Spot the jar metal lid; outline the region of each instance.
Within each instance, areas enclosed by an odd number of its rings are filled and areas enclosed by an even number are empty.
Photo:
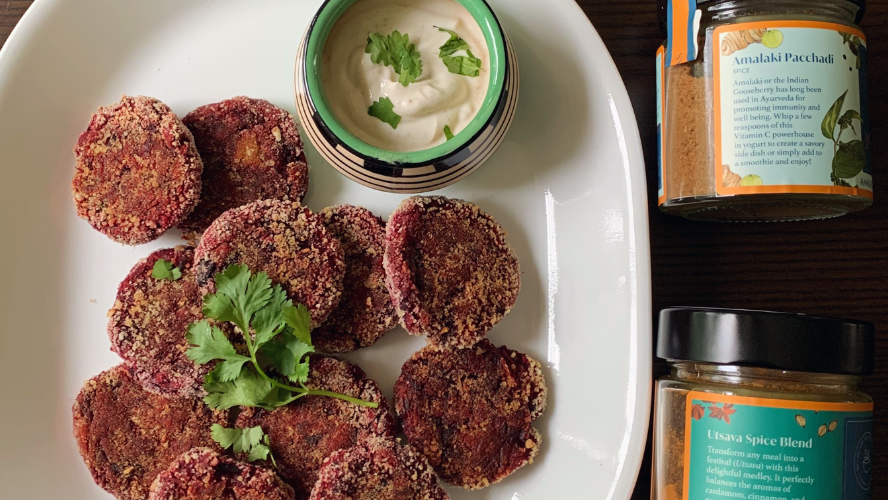
[[[789,371],[849,375],[869,375],[874,371],[875,325],[866,322],[777,312],[686,307],[663,309],[660,314],[657,356],[666,360],[761,367]]]
[[[668,0],[658,0],[658,16],[660,29],[663,39],[667,38],[667,34]],[[856,14],[855,23],[859,25],[865,14],[867,0],[843,0],[858,6],[859,9]],[[717,0],[697,0],[697,5],[709,3]]]

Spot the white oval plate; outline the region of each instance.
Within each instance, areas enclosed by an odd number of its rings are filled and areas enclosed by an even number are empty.
[[[114,244],[76,217],[70,193],[74,142],[98,106],[114,102],[124,93],[157,96],[181,115],[200,105],[242,94],[265,98],[293,112],[292,75],[297,43],[321,0],[144,0],[37,0],[0,53],[0,261],[3,269],[0,302],[0,374],[3,409],[0,415],[0,497],[14,499],[109,499],[92,481],[71,437],[71,405],[84,380],[117,363],[106,336],[106,310],[112,305],[117,284],[135,262],[155,248],[182,243],[172,233],[154,244],[131,248]],[[523,290],[513,311],[490,335],[492,341],[527,353],[543,361],[550,392],[549,409],[536,424],[543,434],[543,449],[536,462],[499,484],[476,493],[451,490],[454,499],[627,499],[631,494],[645,445],[649,408],[651,361],[651,309],[645,179],[641,146],[630,102],[611,58],[583,12],[572,0],[493,0],[492,4],[514,40],[520,60],[522,95],[514,126],[494,158],[470,177],[440,193],[474,201],[504,225],[523,265]],[[307,205],[316,210],[335,203],[358,203],[386,217],[403,197],[372,191],[342,177],[309,149],[312,178]],[[401,364],[425,342],[397,330],[369,349],[351,356],[390,394]]]

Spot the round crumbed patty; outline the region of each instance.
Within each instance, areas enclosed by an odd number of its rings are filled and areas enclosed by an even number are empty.
[[[292,488],[285,484],[273,471],[233,460],[207,448],[195,448],[183,454],[172,463],[168,469],[159,474],[152,485],[148,500],[295,500]]]
[[[270,446],[277,463],[276,472],[295,489],[296,499],[307,499],[317,479],[321,464],[333,451],[352,447],[362,440],[373,437],[394,435],[395,421],[379,388],[359,367],[349,362],[326,356],[314,354],[310,356],[310,372],[306,387],[316,390],[327,390],[378,403],[378,408],[370,408],[326,396],[307,396],[287,406],[270,411],[246,407],[237,419],[237,427],[244,428],[261,426],[270,439]]]
[[[353,500],[450,500],[448,496],[438,483],[437,476],[425,458],[411,446],[402,446],[390,439],[370,439],[351,449],[336,451],[325,460],[320,471],[318,480],[311,494],[310,500],[340,500],[346,498]]]
[[[147,392],[129,376],[124,365],[119,365],[87,381],[75,400],[73,408],[74,435],[82,457],[97,484],[121,500],[142,500],[147,497],[151,483],[175,458],[194,447],[206,447],[218,449],[210,434],[210,427],[214,424],[227,425],[228,413],[213,411],[197,398],[181,398],[169,399]]]
[[[310,312],[313,329],[322,323],[339,303],[345,271],[344,255],[340,243],[325,227],[322,218],[297,203],[275,200],[262,200],[223,213],[204,233],[195,252],[195,270],[198,283],[204,293],[215,291],[214,277],[232,264],[246,264],[253,273],[264,271],[274,283],[280,284],[294,303],[304,304]]]
[[[185,219],[197,205],[201,195],[201,177],[203,166],[191,133],[167,105],[153,98],[124,96],[119,103],[101,108],[93,116],[88,128],[80,135],[74,150],[76,165],[72,183],[73,196],[78,216],[88,221],[94,228],[117,242],[134,245],[152,241]]]
[[[396,409],[409,442],[425,455],[442,480],[469,490],[479,489],[494,484],[533,460],[539,451],[541,436],[531,423],[545,407],[546,389],[538,362],[503,347],[498,348],[483,339],[476,346],[458,349],[429,346],[414,354],[404,365],[394,391]]]
[[[212,366],[195,364],[185,354],[189,347],[186,337],[189,325],[202,319],[202,298],[192,268],[194,252],[192,248],[178,247],[156,251],[135,265],[119,286],[115,303],[109,312],[108,333],[113,351],[124,359],[132,375],[146,390],[165,396],[204,396],[203,381]],[[178,280],[156,279],[151,275],[154,265],[162,258],[181,270],[182,275]]]
[[[191,215],[179,226],[185,230],[202,231],[225,211],[259,200],[270,199],[301,202],[308,190],[309,174],[302,142],[292,116],[286,111],[264,100],[239,96],[228,100],[200,107],[189,113],[183,120],[194,136],[196,144],[204,163],[203,180],[203,192],[200,202]]]
[[[437,345],[465,347],[473,345],[510,311],[517,298],[520,287],[520,273],[517,257],[505,239],[505,233],[497,223],[475,205],[464,201],[435,196],[407,198],[394,212],[387,225],[387,242],[384,261],[387,283],[399,316],[408,332],[414,335],[427,334],[430,342]]]
[[[339,205],[325,209],[318,214],[323,218],[325,226],[340,242],[344,251],[346,267],[342,297],[338,306],[323,325],[312,332],[313,345],[320,351],[337,353],[348,352],[372,345],[387,332],[397,325],[397,318],[385,280],[383,261],[385,246],[385,223],[367,209],[348,205]]]

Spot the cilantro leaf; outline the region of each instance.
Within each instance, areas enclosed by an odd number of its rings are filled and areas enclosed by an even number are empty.
[[[396,71],[399,75],[399,82],[405,87],[412,83],[416,82],[417,78],[422,74],[422,63],[420,53],[412,43],[408,46],[402,45],[398,47],[397,54],[400,59],[399,67]]]
[[[432,26],[442,32],[448,33],[450,36],[450,40],[456,40],[460,39],[460,36],[453,30],[448,29],[437,26]]]
[[[190,345],[186,355],[198,364],[221,361],[204,379],[205,403],[215,409],[227,409],[238,406],[272,409],[286,405],[311,394],[333,397],[367,407],[376,408],[378,404],[335,392],[310,390],[304,384],[309,374],[309,353],[314,352],[310,334],[311,317],[305,305],[294,305],[280,285],[273,286],[266,273],[252,274],[247,266],[233,265],[216,276],[216,293],[204,297],[204,314],[212,319],[233,323],[242,332],[249,356],[239,354],[223,331],[204,320],[190,325],[186,337]],[[270,456],[267,438],[262,444],[255,435],[247,435],[249,447],[242,447],[256,457]],[[234,437],[219,431],[219,440],[231,441]],[[269,366],[277,372],[270,375],[265,371]],[[288,386],[287,381],[298,384]]]
[[[369,33],[368,38],[368,44],[364,52],[371,54],[371,61],[375,64],[380,64],[386,66],[394,66],[394,53],[390,50],[388,41],[390,37],[386,37],[377,33]]]
[[[232,429],[226,428],[219,424],[213,424],[211,427],[211,437],[224,449],[228,449],[236,442],[240,441],[242,429]]]
[[[482,61],[474,56],[470,50],[467,50],[467,56],[448,56],[441,58],[451,73],[459,74],[465,76],[476,77],[480,75]]]
[[[307,379],[309,372],[309,361],[306,355],[316,351],[313,346],[300,340],[295,334],[286,329],[260,351],[263,359],[279,373],[295,383],[304,383]]]
[[[181,278],[182,274],[181,270],[173,265],[173,263],[164,259],[158,259],[155,263],[152,270],[152,278],[159,280],[164,280],[175,281]]]
[[[458,35],[455,31],[435,26],[440,31],[450,34],[450,39],[443,45],[439,48],[439,57],[443,58],[443,57],[451,55],[457,51],[462,50],[468,50],[469,48],[468,43]]]
[[[369,54],[373,63],[392,67],[399,76],[399,82],[405,87],[417,80],[422,75],[422,66],[421,55],[416,46],[409,41],[409,35],[403,34],[396,30],[386,37],[378,33],[369,33],[365,52]]]
[[[273,465],[276,466],[276,463],[270,449],[270,440],[267,434],[263,436],[262,441],[254,446],[250,451],[248,457],[248,461],[265,460],[271,458]]]
[[[286,325],[282,313],[283,308],[288,307],[292,308],[292,303],[287,297],[286,293],[280,285],[275,285],[272,290],[272,295],[265,307],[258,311],[254,316],[252,326],[255,331],[255,347],[259,348],[280,333]]]
[[[372,104],[368,110],[368,114],[390,125],[394,129],[396,129],[401,120],[401,116],[394,112],[394,105],[390,98],[385,97]]]
[[[266,273],[262,272],[252,275],[247,265],[231,265],[223,272],[215,275],[216,293],[204,297],[204,315],[210,318],[225,322],[233,322],[246,334],[244,330],[248,328],[253,315],[267,304],[272,295],[271,281]]]
[[[310,314],[306,306],[302,304],[294,306],[290,303],[282,308],[281,312],[284,320],[289,327],[293,329],[293,332],[300,341],[311,346],[312,344],[310,333],[310,325],[311,319]]]
[[[211,372],[207,377],[203,388],[208,392],[203,401],[212,408],[223,410],[238,406],[256,407],[269,409],[274,408],[274,401],[280,399],[278,393],[272,383],[261,376],[252,369],[244,369],[238,378],[232,381],[217,381]]]
[[[459,74],[465,76],[476,77],[480,75],[482,60],[473,55],[466,41],[459,36],[455,31],[443,28],[436,27],[440,31],[450,34],[450,39],[443,45],[439,48],[439,56],[447,67],[451,73]],[[461,50],[466,50],[467,56],[453,56],[454,53]]]
[[[275,459],[271,456],[270,443],[270,438],[259,426],[250,428],[226,428],[218,424],[211,425],[211,437],[224,449],[232,448],[235,453],[248,453],[248,461],[264,460],[271,457],[273,464]]]
[[[215,379],[224,382],[228,382],[237,378],[240,374],[244,364],[250,361],[248,357],[238,354],[233,346],[222,330],[217,327],[211,327],[208,321],[204,320],[190,325],[186,338],[191,346],[186,352],[187,357],[199,364],[205,364],[215,360],[223,360],[214,369],[212,373]]]
[[[450,125],[445,125],[444,130],[444,132],[447,142],[455,137],[452,131],[449,126]]]

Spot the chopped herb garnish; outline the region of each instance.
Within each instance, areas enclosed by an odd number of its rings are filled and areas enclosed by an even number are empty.
[[[476,77],[480,75],[482,61],[474,56],[470,50],[467,50],[467,56],[447,56],[442,58],[444,63],[450,72],[465,76]]]
[[[468,50],[469,48],[468,43],[463,39],[454,31],[435,26],[439,31],[449,33],[451,38],[443,45],[439,48],[439,57],[443,58],[450,55],[459,50]]]
[[[440,31],[450,34],[450,39],[441,46],[439,50],[439,56],[447,67],[451,73],[459,74],[465,76],[476,77],[480,75],[482,60],[473,55],[466,41],[459,36],[456,32],[445,28],[435,27]],[[465,50],[467,55],[453,56],[452,54],[461,50]]]
[[[259,426],[250,428],[226,428],[218,424],[211,425],[211,437],[224,449],[232,448],[235,453],[248,453],[248,461],[265,460],[270,459],[276,467],[276,463],[274,457],[271,453],[270,446],[270,438]]]
[[[399,76],[399,81],[404,87],[414,82],[422,75],[422,63],[420,54],[416,46],[409,41],[409,35],[400,33],[396,30],[387,37],[377,33],[369,33],[368,42],[365,52],[371,55],[371,61],[375,64],[380,64],[392,67]]]
[[[449,125],[445,125],[444,129],[444,133],[447,141],[448,141],[454,138],[454,134],[453,134],[451,129],[450,129]]]
[[[158,259],[155,263],[152,270],[152,278],[159,280],[167,280],[174,281],[180,279],[182,275],[181,270],[173,265],[173,263],[164,259]]]
[[[253,275],[246,265],[233,265],[215,276],[216,294],[205,295],[203,314],[208,318],[221,322],[233,323],[243,335],[248,355],[240,354],[222,330],[205,320],[190,325],[186,338],[191,346],[186,353],[191,360],[199,364],[220,361],[204,379],[205,403],[218,410],[241,406],[271,409],[286,405],[308,395],[330,396],[364,406],[375,408],[377,404],[334,392],[308,389],[305,385],[309,372],[309,359],[305,356],[314,351],[309,331],[310,315],[305,305],[294,306],[280,285],[274,285],[264,271]]]
[[[390,125],[393,129],[397,129],[402,117],[394,112],[394,105],[390,98],[386,97],[380,99],[372,104],[368,110],[368,114]]]

